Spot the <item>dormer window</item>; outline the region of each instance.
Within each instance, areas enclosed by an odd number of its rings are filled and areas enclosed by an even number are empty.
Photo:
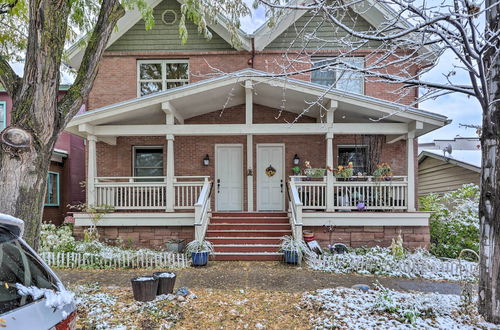
[[[172,88],[184,85],[189,83],[189,65],[188,60],[141,60],[137,62],[137,71],[138,81],[137,85],[139,97]]]
[[[353,71],[349,69],[353,67],[360,68],[364,67],[364,57],[347,57],[343,58],[337,58],[333,59],[329,58],[313,58],[313,68],[322,68],[311,72],[311,82],[326,86],[334,85],[335,88],[364,95],[364,73],[357,71]],[[329,64],[332,66],[324,67]],[[332,65],[336,63],[339,63],[336,65]]]

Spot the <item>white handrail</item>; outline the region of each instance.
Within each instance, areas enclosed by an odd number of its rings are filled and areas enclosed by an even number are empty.
[[[290,211],[291,216],[289,217],[292,230],[293,237],[296,239],[302,239],[302,225],[303,227],[302,218],[302,209],[303,205],[301,201],[296,187],[294,182],[290,181],[288,184],[289,205]]]
[[[209,220],[209,213],[211,209],[210,200],[211,187],[212,183],[207,180],[204,184],[199,196],[198,200],[194,206],[195,210],[195,219],[194,223],[195,227],[195,240],[199,241],[203,240],[208,226]]]

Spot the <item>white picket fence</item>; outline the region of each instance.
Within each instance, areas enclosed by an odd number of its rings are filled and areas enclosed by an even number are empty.
[[[403,259],[398,262],[393,262],[381,263],[380,260],[366,259],[360,256],[345,254],[346,255],[322,256],[309,256],[307,263],[313,269],[318,270],[331,271],[337,273],[368,273],[384,275],[416,277],[457,280],[477,278],[478,270],[478,264],[472,262],[453,260],[445,261],[434,259],[430,260],[418,259],[420,260]]]
[[[45,262],[51,267],[68,268],[184,268],[190,266],[190,260],[184,254],[165,252],[160,252],[156,254],[131,254],[125,253],[112,257],[104,257],[100,255],[85,253],[61,252],[43,252],[39,254]]]

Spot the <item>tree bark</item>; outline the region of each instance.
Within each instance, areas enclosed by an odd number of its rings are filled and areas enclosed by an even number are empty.
[[[13,101],[10,126],[22,129],[31,136],[31,145],[27,148],[14,148],[0,141],[0,212],[12,215],[25,221],[25,232],[24,237],[29,244],[37,249],[46,191],[47,177],[51,156],[58,136],[87,99],[98,71],[99,63],[114,27],[119,19],[124,15],[124,10],[118,0],[103,0],[97,22],[91,35],[74,84],[62,98],[58,100],[60,77],[60,68],[66,39],[68,18],[71,10],[71,2],[66,0],[30,0],[29,5],[29,32],[23,78],[17,77],[6,61],[0,57],[0,83],[5,86]]]
[[[500,323],[500,183],[500,92],[500,56],[493,46],[491,52],[487,53],[485,59],[488,66],[488,103],[483,110],[483,120],[481,141],[482,149],[481,194],[479,209],[481,236],[480,249],[479,311],[488,322]],[[498,31],[500,22],[500,3],[493,6],[494,0],[486,0],[486,8],[491,6],[486,15],[486,25],[487,31]],[[500,48],[500,41],[496,39],[496,49]]]

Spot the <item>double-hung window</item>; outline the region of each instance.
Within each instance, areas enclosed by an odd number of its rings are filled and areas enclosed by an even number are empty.
[[[6,108],[6,102],[0,101],[0,131],[4,129],[7,125],[6,120],[7,119],[6,116],[7,109]]]
[[[364,174],[367,170],[367,163],[368,159],[367,154],[367,146],[361,146],[348,145],[344,146],[338,146],[338,165],[344,165],[342,166],[348,165],[351,161],[353,164],[353,172],[355,176],[359,173]]]
[[[142,96],[184,85],[189,83],[189,65],[188,60],[141,60],[137,62],[137,71],[138,81],[137,86],[138,92],[138,96]]]
[[[322,68],[312,71],[311,76],[311,81],[314,83],[329,86],[333,85],[335,88],[360,94],[364,94],[364,73],[356,70],[356,68],[364,68],[364,57],[346,57],[344,58],[333,59],[325,58],[319,58],[313,59],[313,68]]]
[[[45,202],[45,206],[59,206],[60,202],[60,190],[59,173],[55,172],[49,172],[48,174],[47,185],[47,192]]]
[[[163,175],[163,147],[142,147],[138,146],[134,148],[134,177],[162,177]],[[149,178],[147,179],[139,179],[135,181],[158,181],[153,178]]]

